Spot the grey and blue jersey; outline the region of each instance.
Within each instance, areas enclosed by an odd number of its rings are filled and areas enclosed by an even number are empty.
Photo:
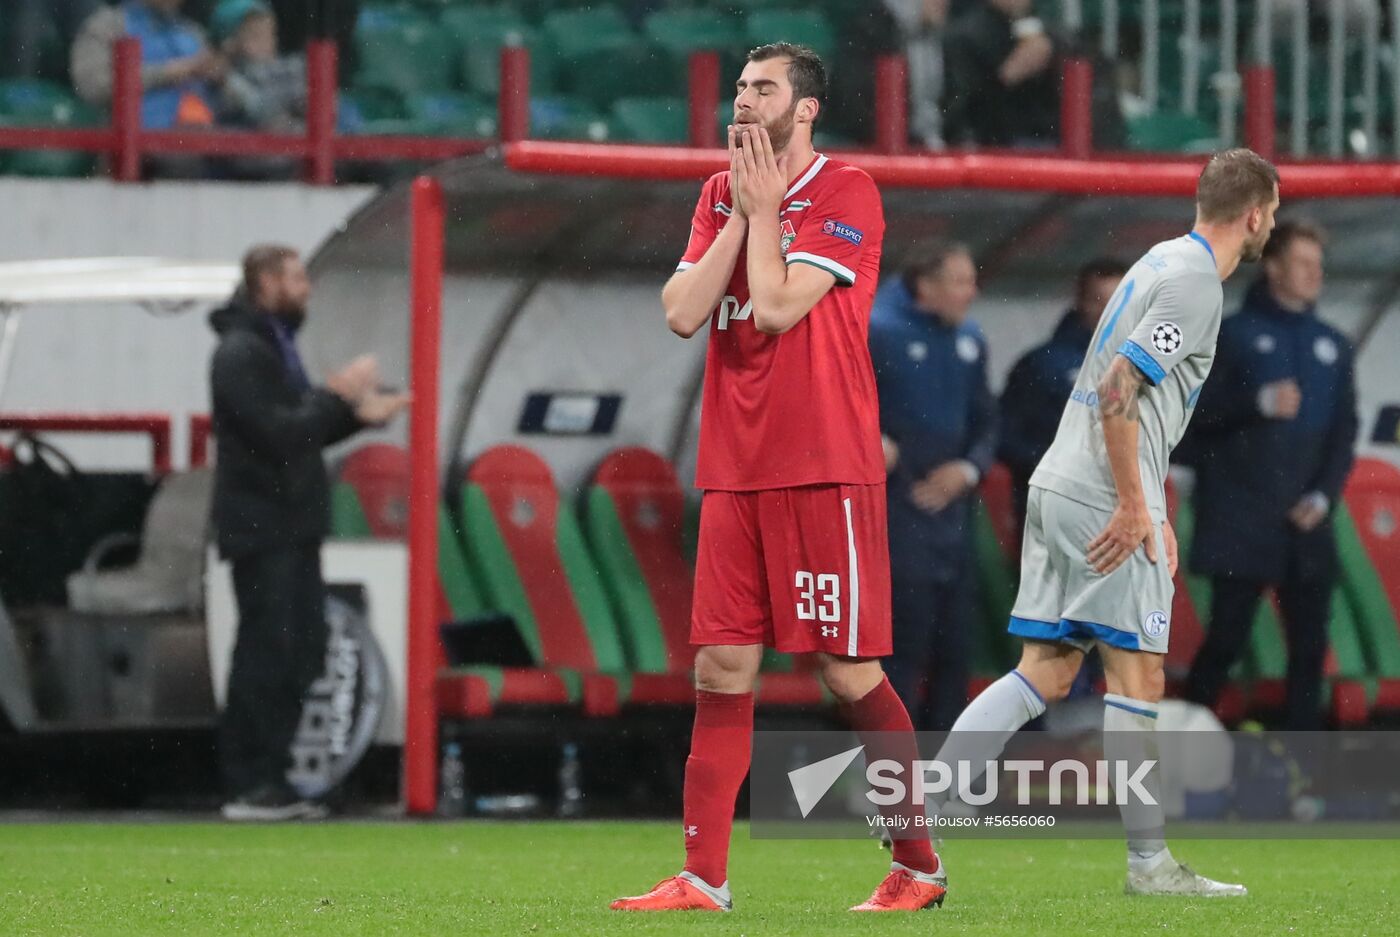
[[[1223,293],[1216,262],[1208,241],[1194,233],[1155,245],[1127,272],[1101,317],[1052,444],[1032,476],[1030,485],[1053,491],[1090,506],[1112,511],[1118,500],[1107,456],[1096,389],[1116,355],[1123,354],[1145,375],[1149,385],[1140,392],[1139,467],[1148,508],[1158,525],[1166,519],[1165,490],[1169,455],[1184,434],[1200,392],[1212,366],[1223,309]]]

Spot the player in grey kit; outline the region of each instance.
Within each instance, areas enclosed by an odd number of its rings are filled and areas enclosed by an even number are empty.
[[[1196,224],[1188,235],[1153,246],[1128,272],[1103,313],[1053,443],[1031,478],[1020,587],[1008,630],[1024,639],[1019,665],[972,701],[956,722],[937,760],[981,765],[997,757],[1012,733],[1067,693],[1087,651],[1097,644],[1105,667],[1105,755],[1137,763],[1151,751],[1158,705],[1164,692],[1164,660],[1169,634],[1177,544],[1166,516],[1164,486],[1170,452],[1182,437],[1213,360],[1222,312],[1222,283],[1242,261],[1258,260],[1272,230],[1278,202],[1278,174],[1270,163],[1246,148],[1213,155],[1198,179]],[[1245,887],[1212,881],[1179,864],[1167,849],[1161,806],[1134,802],[1120,805],[1128,840],[1127,891],[1132,894],[1245,895]]]

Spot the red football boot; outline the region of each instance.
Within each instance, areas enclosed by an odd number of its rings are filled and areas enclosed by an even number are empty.
[[[921,873],[897,863],[892,863],[892,870],[867,901],[850,909],[854,911],[912,911],[941,906],[947,891],[946,875],[940,862],[938,869],[935,873]]]
[[[610,906],[611,910],[630,911],[728,911],[732,909],[732,902],[727,882],[718,888],[709,885],[691,873],[683,872],[676,876],[663,880],[644,895],[615,899]]]

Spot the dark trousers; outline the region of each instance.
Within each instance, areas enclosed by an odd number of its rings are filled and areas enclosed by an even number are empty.
[[[1290,578],[1276,587],[1288,651],[1285,728],[1292,730],[1310,730],[1322,727],[1320,707],[1323,669],[1328,643],[1327,629],[1334,578],[1330,575],[1304,579]],[[1228,679],[1228,672],[1243,651],[1250,634],[1259,600],[1267,583],[1226,577],[1213,578],[1210,625],[1206,638],[1193,660],[1187,684],[1187,699],[1211,707]]]
[[[908,710],[917,731],[947,731],[966,704],[970,648],[969,640],[971,593],[964,575],[944,583],[925,576],[903,576],[896,569],[892,576],[893,652],[884,664],[888,678]]]
[[[265,785],[283,785],[290,760],[290,749],[301,715],[303,698],[308,687],[323,671],[328,635],[324,612],[325,591],[321,573],[319,543],[295,544],[233,560],[233,577],[239,620],[226,701],[220,727],[220,761],[227,793],[236,797]]]

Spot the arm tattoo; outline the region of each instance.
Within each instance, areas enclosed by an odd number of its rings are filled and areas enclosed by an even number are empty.
[[[1099,409],[1103,417],[1121,416],[1130,421],[1137,421],[1139,417],[1139,392],[1144,379],[1136,367],[1123,356],[1115,356],[1108,371],[1098,385]]]

